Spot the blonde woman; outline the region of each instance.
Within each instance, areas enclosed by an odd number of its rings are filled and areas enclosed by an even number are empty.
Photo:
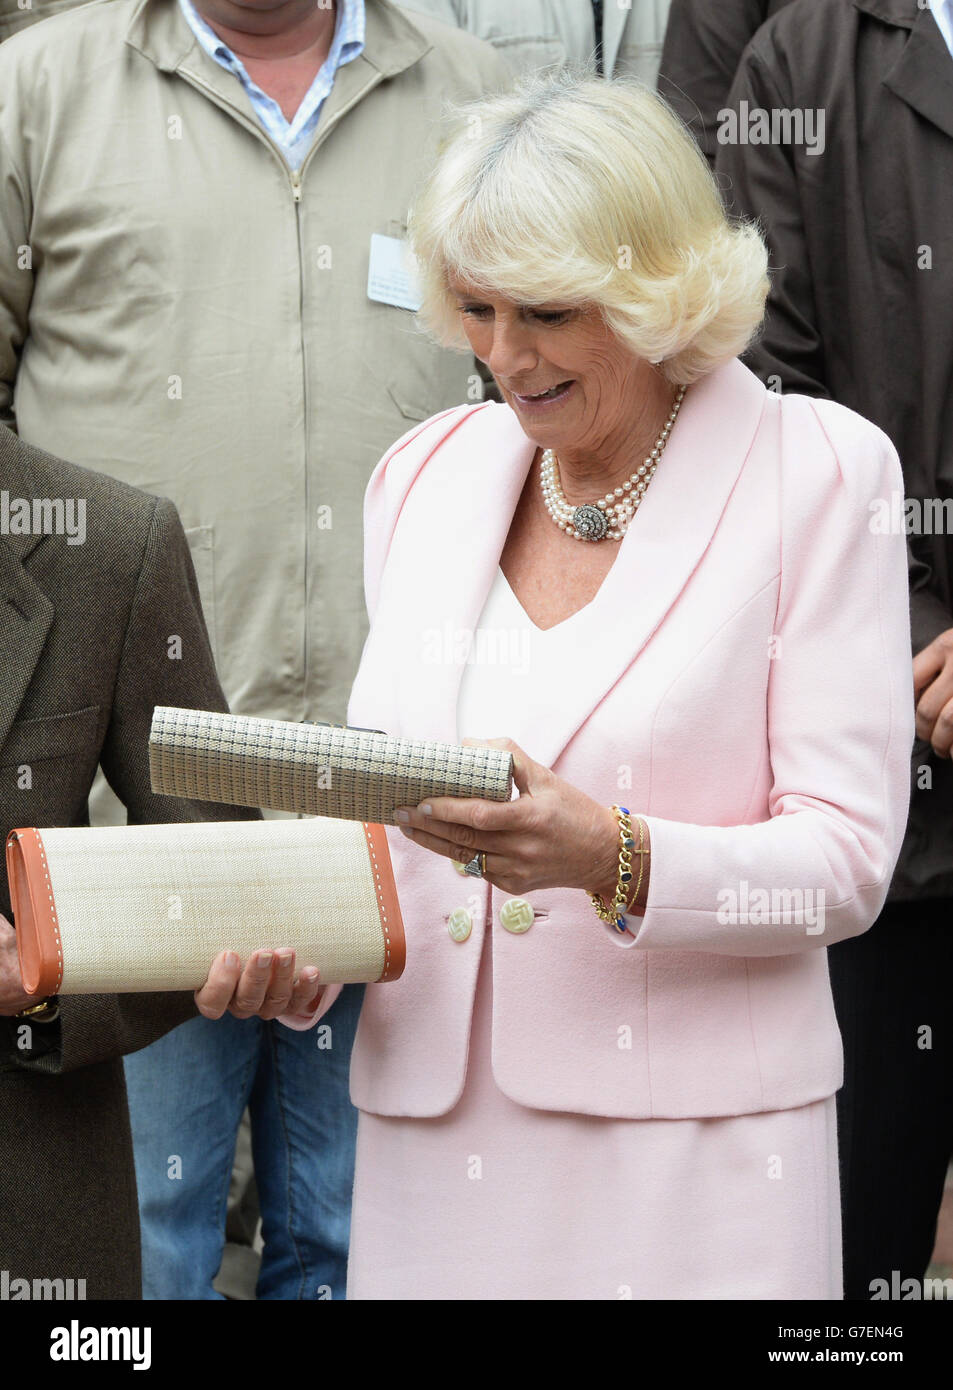
[[[841,1282],[834,1095],[843,1073],[824,947],[866,930],[882,905],[904,826],[912,719],[904,537],[873,534],[870,504],[901,486],[897,458],[883,433],[834,403],[773,395],[736,360],[759,325],[766,291],[765,250],[754,228],[728,225],[708,168],[684,129],[656,97],[636,86],[557,77],[466,110],[413,214],[413,239],[424,277],[424,320],[443,341],[469,346],[490,366],[506,403],[462,406],[428,420],[399,441],[377,467],[366,494],[366,594],[372,625],[350,704],[350,722],[413,737],[487,739],[513,752],[517,793],[509,804],[446,800],[409,808],[389,836],[408,939],[407,968],[399,983],[368,987],[353,1056],[350,1090],[360,1115],[349,1281],[350,1298],[840,1298]]]

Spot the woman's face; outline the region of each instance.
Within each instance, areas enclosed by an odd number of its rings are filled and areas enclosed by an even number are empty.
[[[514,410],[529,438],[559,454],[574,451],[596,454],[627,429],[640,370],[652,371],[632,354],[609,329],[596,308],[570,307],[556,303],[525,307],[503,297],[482,294],[455,277],[448,284],[458,303],[464,329],[474,354],[489,367],[507,404]]]

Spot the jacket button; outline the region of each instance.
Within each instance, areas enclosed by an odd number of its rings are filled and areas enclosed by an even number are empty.
[[[514,934],[523,934],[533,925],[534,913],[531,904],[525,900],[516,898],[505,901],[500,910],[500,919],[504,929]]]
[[[470,936],[472,928],[472,920],[471,915],[467,909],[461,907],[453,910],[448,916],[448,930],[452,939],[457,942],[463,942]]]

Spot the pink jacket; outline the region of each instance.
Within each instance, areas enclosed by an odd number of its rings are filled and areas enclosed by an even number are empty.
[[[878,533],[873,503],[903,489],[896,453],[879,429],[836,403],[770,393],[736,360],[690,388],[657,475],[590,610],[578,656],[558,690],[538,689],[537,735],[526,752],[603,803],[620,802],[646,817],[652,835],[651,881],[646,915],[631,938],[604,931],[582,891],[556,888],[532,893],[533,926],[521,935],[503,929],[500,914],[508,895],[484,882],[462,879],[447,861],[388,831],[407,937],[407,968],[398,982],[368,987],[352,1059],[351,1094],[357,1107],[382,1115],[437,1116],[454,1107],[464,1083],[473,1000],[483,933],[493,930],[493,1071],[501,1090],[525,1106],[621,1118],[720,1116],[799,1106],[834,1093],[842,1081],[842,1051],[830,993],[825,946],[866,931],[881,909],[901,841],[908,805],[913,702],[904,535]],[[476,627],[535,450],[508,407],[491,403],[447,410],[405,435],[376,466],[365,499],[365,587],[371,627],[349,706],[349,722],[408,736],[455,740],[456,699],[463,666],[440,636]],[[448,915],[469,906],[474,928],[465,943],[450,938]]]

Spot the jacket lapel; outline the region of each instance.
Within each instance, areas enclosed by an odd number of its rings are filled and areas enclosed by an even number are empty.
[[[4,744],[28,688],[45,643],[54,615],[53,606],[27,572],[24,562],[43,537],[36,535],[0,535],[0,671],[4,672],[0,686],[0,750]],[[32,498],[37,493],[31,470],[27,467],[23,446],[11,431],[0,426],[0,486],[12,497]]]
[[[251,104],[240,83],[204,52],[173,0],[139,0],[126,32],[126,42],[165,72],[178,72],[184,79],[206,91],[218,105],[236,115],[257,134],[265,138]],[[381,0],[371,0],[365,11],[365,46],[362,54],[336,71],[332,88],[324,104],[314,143],[308,151],[308,158],[324,141],[341,118],[376,85],[410,67],[432,49],[432,44],[400,9]]]
[[[389,632],[397,727],[406,735],[455,741],[458,692],[470,648],[535,451],[508,407],[494,406],[470,413],[423,469],[395,533],[383,579],[375,627]],[[583,722],[636,657],[668,614],[700,561],[717,526],[756,433],[766,397],[765,387],[736,360],[689,389],[660,467],[596,597],[576,622],[576,659],[560,691],[539,691],[538,734],[529,754],[550,767]],[[567,540],[567,563],[572,563],[571,543]]]
[[[632,663],[670,613],[701,560],[718,525],[756,433],[767,394],[761,383],[736,360],[689,388],[661,462],[637,514],[619,546],[619,554],[593,601],[576,621],[573,668],[555,699],[541,692],[539,737],[531,756],[551,767],[572,737]]]
[[[953,139],[953,59],[929,9],[917,7],[911,0],[855,0],[857,7],[884,22],[909,29],[909,35],[895,63],[884,75],[884,85],[915,111]]]
[[[409,736],[456,742],[456,699],[472,641],[536,447],[523,433],[513,412],[506,406],[488,405],[468,413],[424,465],[394,534],[381,584],[374,629],[388,634],[396,723],[392,729]]]

